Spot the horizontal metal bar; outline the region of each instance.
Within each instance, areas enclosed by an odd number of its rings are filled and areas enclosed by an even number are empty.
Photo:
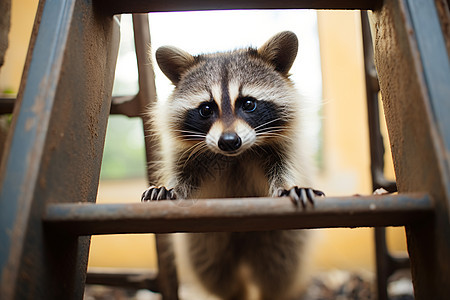
[[[168,0],[164,1],[158,0],[97,0],[96,3],[101,6],[101,10],[105,9],[114,14],[127,13],[165,12],[172,11],[212,10],[247,9],[315,9],[352,9],[371,10],[379,7],[380,0],[298,0],[294,1],[290,0],[280,0],[276,1],[268,0],[249,0],[245,1],[239,0],[228,0],[224,1],[210,0]]]
[[[142,110],[139,102],[138,101],[138,96],[139,94],[132,96],[116,96],[112,97],[112,101],[111,105],[110,114],[117,114],[124,115],[130,117],[137,117]]]
[[[126,271],[121,269],[107,268],[109,269],[101,268],[89,268],[86,278],[86,284],[101,285],[119,287],[133,289],[148,289],[154,292],[159,292],[158,284],[157,279],[157,272],[153,272],[146,270],[145,273],[133,270],[133,272],[123,272]]]
[[[13,111],[16,100],[15,98],[0,98],[0,115],[3,114],[11,114]]]
[[[318,198],[314,206],[296,207],[289,198],[255,198],[166,201],[124,204],[89,204],[85,203],[63,204],[48,204],[43,220],[47,228],[78,235],[134,233],[208,232],[219,231],[250,231],[309,228],[336,227],[400,226],[416,222],[432,214],[433,210],[433,203],[427,195],[421,194],[402,194],[393,195],[335,198]]]
[[[112,97],[111,109],[110,114],[121,114],[126,115],[130,117],[134,117],[139,116],[137,112],[139,108],[138,103],[133,103],[137,96],[136,94],[132,96],[116,96]],[[16,100],[15,98],[0,98],[0,114],[11,114],[14,108]]]

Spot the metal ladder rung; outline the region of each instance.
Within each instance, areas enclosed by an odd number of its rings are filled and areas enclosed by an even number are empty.
[[[79,235],[104,234],[139,233],[205,232],[224,231],[250,231],[311,228],[342,227],[400,226],[416,222],[432,215],[434,208],[433,202],[427,194],[399,194],[398,195],[339,197],[317,199],[315,206],[308,204],[306,208],[295,207],[289,198],[251,198],[229,199],[204,199],[193,202],[186,200],[182,202],[172,201],[166,201],[143,203],[115,204],[94,204],[84,203],[48,204],[43,219],[46,226],[64,233]]]
[[[131,0],[127,1],[119,0],[97,0],[95,3],[101,5],[101,8],[116,14],[125,13],[137,13],[158,12],[177,11],[210,10],[245,9],[350,9],[371,10],[377,8],[381,2],[377,0],[330,0],[326,1],[322,0],[299,0],[295,1],[287,0],[280,0],[276,1],[266,0],[250,0],[246,1],[236,0],[219,1],[203,0],[190,1],[180,0],[167,1],[153,0]]]
[[[139,271],[133,270],[132,273],[130,269],[126,273],[124,269],[106,268],[89,268],[86,279],[86,284],[91,284],[112,286],[124,288],[135,289],[135,290],[142,289],[147,289],[151,290],[155,292],[159,292],[157,272],[156,271],[148,270],[147,269],[145,273],[140,270]]]

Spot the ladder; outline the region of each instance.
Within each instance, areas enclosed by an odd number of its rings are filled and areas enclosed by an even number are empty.
[[[158,253],[164,253],[166,233],[178,232],[233,231],[366,226],[405,226],[416,299],[447,299],[450,294],[450,168],[449,164],[450,122],[447,115],[450,110],[450,67],[447,47],[449,36],[442,33],[440,21],[446,13],[431,0],[373,0],[299,1],[234,0],[224,1],[86,0],[42,0],[39,6],[18,98],[14,108],[14,117],[0,171],[0,266],[1,270],[0,293],[2,299],[82,299],[84,288],[90,238],[93,234],[134,233],[158,233]],[[296,8],[373,10],[374,54],[390,137],[399,193],[395,195],[356,197],[325,198],[316,204],[314,210],[296,211],[288,199],[229,199],[200,201],[189,207],[179,208],[168,202],[125,204],[95,204],[106,125],[110,111],[138,115],[152,91],[151,68],[146,68],[147,81],[140,78],[140,92],[131,106],[117,98],[111,107],[111,93],[119,41],[118,14],[182,10],[243,9]],[[172,265],[163,259],[159,259],[158,287],[165,299],[177,299]],[[147,149],[151,150],[151,140],[146,140]]]

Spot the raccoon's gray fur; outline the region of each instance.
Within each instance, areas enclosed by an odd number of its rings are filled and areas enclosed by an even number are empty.
[[[273,196],[290,196],[295,205],[305,205],[322,192],[297,186],[310,186],[307,179],[309,170],[306,158],[302,156],[302,149],[308,145],[297,144],[301,104],[288,74],[297,54],[298,40],[293,32],[281,32],[257,49],[250,48],[236,51],[195,56],[175,47],[160,47],[156,53],[158,65],[176,87],[167,101],[159,103],[152,111],[153,125],[160,141],[161,159],[159,186],[151,186],[142,196],[143,201],[171,199],[186,199]],[[189,234],[185,236],[187,256],[195,275],[208,291],[224,299],[247,299],[256,297],[260,299],[289,299],[301,290],[307,231],[293,230],[243,233],[213,233]],[[250,289],[257,291],[250,294]]]

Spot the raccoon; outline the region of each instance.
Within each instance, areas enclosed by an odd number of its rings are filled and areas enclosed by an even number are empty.
[[[302,152],[308,144],[299,144],[300,138],[301,103],[288,73],[297,55],[298,39],[294,33],[286,31],[277,34],[260,47],[194,56],[178,48],[165,46],[156,50],[156,57],[159,67],[175,86],[173,93],[166,102],[159,103],[151,112],[153,127],[160,142],[160,170],[158,186],[152,186],[143,193],[141,201],[213,198],[249,197],[273,197],[290,196],[294,205],[301,206],[312,205],[315,197],[324,195],[321,191],[309,188],[309,164]],[[287,230],[283,231],[201,233],[186,234],[184,249],[194,274],[205,289],[223,299],[292,299],[302,287],[303,269],[308,232],[304,230]]]

